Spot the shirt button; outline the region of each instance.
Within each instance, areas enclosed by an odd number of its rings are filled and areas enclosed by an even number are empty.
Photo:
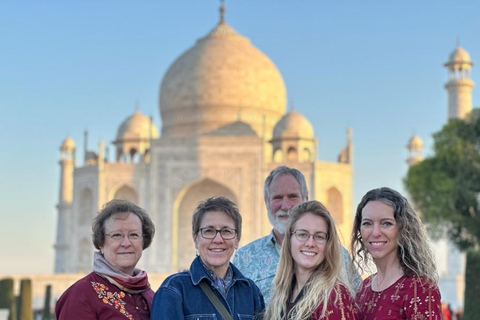
[[[136,307],[137,310],[140,308]]]

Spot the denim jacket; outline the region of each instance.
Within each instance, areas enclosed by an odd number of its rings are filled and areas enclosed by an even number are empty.
[[[245,278],[235,266],[231,265],[233,272],[233,283],[229,288],[225,296],[217,290],[207,274],[198,256],[192,263],[189,271],[185,271],[169,276],[162,284],[154,297],[151,314],[151,320],[218,320],[222,319],[219,313],[203,291],[199,285],[200,281],[206,281],[219,299],[230,313],[235,320],[251,320],[265,308],[264,301],[259,289],[252,280]]]

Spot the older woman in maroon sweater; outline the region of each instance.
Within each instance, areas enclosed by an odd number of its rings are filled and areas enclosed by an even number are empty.
[[[146,212],[141,208],[126,200],[112,200],[102,209],[93,221],[93,244],[99,251],[94,254],[93,272],[78,281],[65,291],[57,302],[55,311],[57,320],[104,320],[113,319],[146,320],[150,319],[150,311],[154,293],[151,289],[146,272],[135,268],[142,254],[142,251],[150,245],[155,231],[153,223]]]

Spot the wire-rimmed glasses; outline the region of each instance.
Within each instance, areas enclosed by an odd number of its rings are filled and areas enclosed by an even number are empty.
[[[318,232],[314,234],[310,234],[307,230],[299,229],[291,233],[295,235],[295,236],[298,241],[305,242],[309,240],[310,236],[312,236],[314,241],[318,244],[323,244],[327,242],[328,238],[328,234],[323,232]]]

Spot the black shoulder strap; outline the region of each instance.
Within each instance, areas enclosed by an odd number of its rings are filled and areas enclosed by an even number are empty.
[[[214,293],[208,284],[204,281],[200,281],[199,285],[205,293],[214,306],[220,314],[224,320],[233,320],[232,316],[218,298]]]

